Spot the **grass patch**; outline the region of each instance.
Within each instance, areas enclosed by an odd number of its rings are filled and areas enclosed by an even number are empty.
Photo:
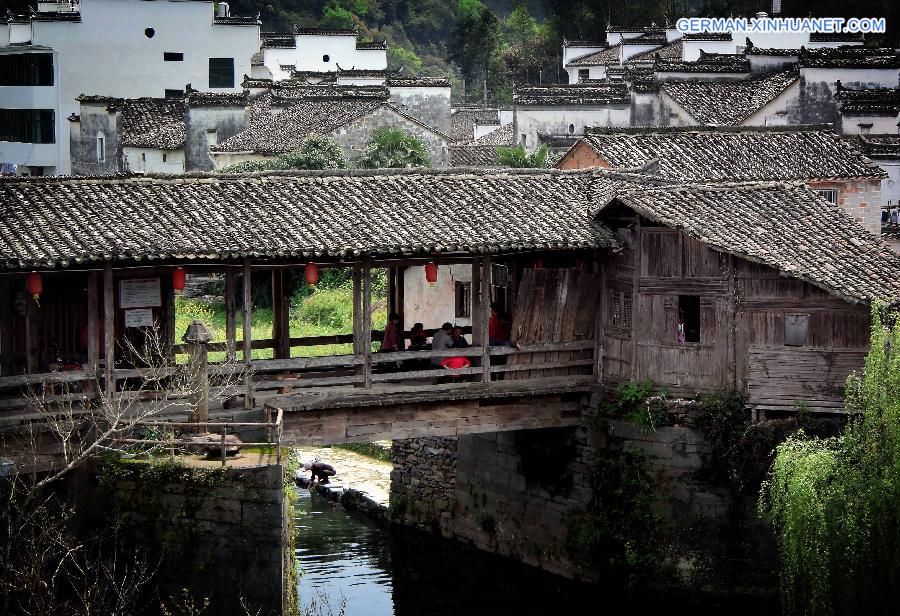
[[[317,290],[305,297],[296,297],[290,308],[290,337],[322,336],[352,333],[352,289],[345,285],[337,288]],[[180,339],[190,323],[196,319],[203,321],[212,336],[212,342],[226,342],[226,321],[224,301],[211,304],[188,298],[176,297],[176,341]],[[273,316],[271,308],[253,309],[251,328],[252,340],[271,339]],[[352,343],[291,348],[291,357],[297,357],[339,355],[352,353]],[[387,316],[383,301],[375,295],[372,304],[377,306],[372,315],[373,327],[380,329],[384,326]],[[253,349],[252,359],[267,359],[273,357],[273,349]],[[236,315],[237,339],[242,338],[243,314],[239,309]],[[225,352],[211,352],[208,359],[212,362],[225,361]],[[187,361],[187,355],[178,355],[178,362]],[[237,357],[242,361],[243,355],[239,347]]]
[[[392,462],[390,449],[381,446],[376,443],[366,442],[356,442],[354,443],[347,443],[335,445],[332,447],[348,450],[364,456],[385,462]]]

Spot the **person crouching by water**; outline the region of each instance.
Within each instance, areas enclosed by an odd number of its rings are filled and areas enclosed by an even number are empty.
[[[329,478],[336,475],[336,471],[332,465],[315,460],[315,461],[304,463],[302,467],[304,471],[311,471],[310,486],[311,487],[318,483],[323,484],[330,484]]]

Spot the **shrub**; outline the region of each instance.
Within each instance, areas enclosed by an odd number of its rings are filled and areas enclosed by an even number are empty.
[[[341,328],[352,322],[352,302],[348,302],[347,293],[340,290],[320,290],[303,299],[299,306],[299,314],[300,320],[312,324],[334,328]]]
[[[424,144],[416,137],[402,130],[384,128],[378,131],[369,143],[366,152],[360,163],[363,168],[396,168],[429,167],[430,163]]]
[[[542,145],[536,150],[529,154],[523,145],[521,144],[511,147],[499,147],[496,149],[497,153],[497,158],[501,165],[505,167],[520,168],[545,168],[547,165],[549,150],[546,145]]]
[[[242,173],[269,170],[288,170],[292,169],[305,170],[341,169],[347,167],[347,161],[339,144],[329,138],[317,135],[308,136],[298,149],[275,157],[262,160],[245,161],[224,168],[219,172],[226,173]]]

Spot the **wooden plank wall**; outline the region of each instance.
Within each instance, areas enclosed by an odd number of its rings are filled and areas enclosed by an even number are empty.
[[[600,277],[576,266],[575,268],[523,268],[520,276],[516,308],[512,328],[512,339],[522,345],[546,342],[567,342],[593,339],[594,317],[598,308]],[[547,353],[527,353],[509,356],[508,363],[517,365],[551,363],[591,358],[592,350]],[[505,379],[519,379],[589,373],[590,366],[573,368],[538,370],[506,373]]]

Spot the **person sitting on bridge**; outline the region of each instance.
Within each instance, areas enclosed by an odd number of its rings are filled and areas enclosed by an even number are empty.
[[[508,314],[500,310],[498,304],[492,302],[491,307],[491,316],[489,322],[489,346],[507,346],[521,349],[520,345],[511,339],[510,326],[510,319]]]
[[[426,350],[427,346],[427,336],[425,333],[423,324],[419,322],[414,324],[410,332],[410,345],[409,350],[416,351]]]
[[[451,331],[452,344],[452,348],[467,348],[471,346],[463,335],[461,326],[455,325]]]
[[[432,339],[432,351],[444,351],[453,348],[453,341],[451,333],[453,328],[452,324],[446,321],[434,335]],[[434,357],[431,361],[432,364],[439,367],[441,366],[442,357]]]
[[[389,352],[402,350],[401,345],[401,338],[399,330],[400,318],[399,313],[391,312],[388,318],[388,322],[385,328],[379,352]]]
[[[311,471],[310,486],[311,487],[317,483],[325,484],[329,484],[329,477],[336,475],[336,471],[332,465],[315,460],[313,461],[304,463],[302,468],[306,471]]]

